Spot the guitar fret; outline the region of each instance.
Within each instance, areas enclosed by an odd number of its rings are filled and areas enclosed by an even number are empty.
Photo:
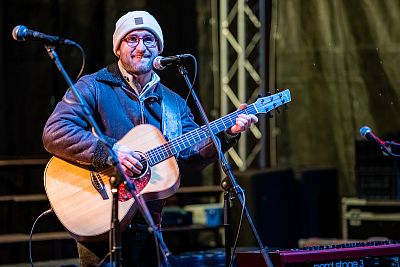
[[[167,152],[164,145],[163,147],[162,145],[161,150],[161,155],[160,153],[161,158],[166,158],[167,154],[168,156]]]
[[[194,137],[196,142],[200,142],[201,138],[201,131],[200,130],[196,130],[194,133],[195,133],[195,136]]]
[[[171,147],[170,143],[168,143],[164,145],[167,149],[166,148],[167,154],[168,155],[173,155],[176,153],[174,152],[173,151],[174,147]]]
[[[226,129],[230,126],[230,123],[228,122],[227,122],[222,119],[220,119],[220,120],[222,124],[222,129],[217,129],[221,131],[224,129]],[[228,123],[229,123],[228,125],[227,123]]]
[[[154,151],[155,153],[155,158],[158,162],[160,158],[159,156],[159,153],[160,147],[159,147]]]
[[[190,143],[189,138],[188,140],[188,135],[184,135],[185,140],[186,138],[186,143],[184,140],[184,146],[187,147]]]
[[[160,146],[159,149],[158,153],[159,152],[158,154],[159,160],[163,159],[163,153],[164,155],[163,150],[163,146]]]
[[[182,141],[183,137],[184,137],[183,135],[182,138],[178,138],[181,140],[177,140],[178,142],[179,150],[182,150],[186,147],[182,146],[184,147],[180,146],[182,145]]]

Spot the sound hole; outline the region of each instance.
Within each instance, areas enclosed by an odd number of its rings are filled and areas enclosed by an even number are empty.
[[[151,169],[145,156],[142,152],[137,152],[141,156],[140,161],[143,166],[143,167],[140,174],[135,174],[135,176],[133,177],[129,177],[130,181],[134,183],[135,187],[135,193],[139,193],[145,188],[148,183],[150,179],[151,173]],[[130,192],[126,190],[125,186],[122,183],[119,188],[119,200],[122,202],[126,201],[132,198],[132,196]]]
[[[132,178],[135,179],[133,180],[139,179],[148,173],[149,167],[149,165],[147,159],[144,154],[144,153],[138,151],[134,151],[137,152],[140,156],[140,160],[138,161],[142,164],[143,168],[141,170],[140,174],[134,174]]]

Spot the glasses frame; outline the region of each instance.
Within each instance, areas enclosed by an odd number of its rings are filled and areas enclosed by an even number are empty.
[[[121,39],[121,41],[125,41],[129,47],[134,48],[136,48],[139,44],[141,40],[145,46],[148,48],[152,48],[156,47],[158,43],[157,40],[154,36],[150,35],[146,35],[142,37],[133,35],[131,36],[127,36]],[[147,46],[143,38],[148,38],[146,37],[150,37],[154,38],[154,44],[148,45]],[[126,39],[131,38],[136,40],[138,42],[135,44],[132,42],[130,42]]]

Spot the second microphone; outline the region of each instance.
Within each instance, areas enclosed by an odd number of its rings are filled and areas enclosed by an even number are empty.
[[[192,57],[192,55],[190,54],[182,54],[180,55],[170,56],[166,57],[158,56],[154,59],[153,63],[153,67],[158,70],[162,70],[167,66],[177,63],[185,59]]]

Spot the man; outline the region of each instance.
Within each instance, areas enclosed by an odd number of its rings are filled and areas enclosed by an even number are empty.
[[[140,155],[127,147],[117,143],[126,133],[139,124],[150,124],[160,129],[167,139],[171,139],[199,127],[193,120],[193,116],[183,99],[160,83],[160,77],[153,71],[152,64],[154,59],[163,51],[164,45],[162,30],[153,16],[144,11],[134,11],[126,14],[117,21],[113,39],[113,50],[119,61],[97,72],[83,77],[76,83],[76,87],[88,104],[96,120],[116,154],[125,174],[130,177],[141,172],[143,166],[140,162]],[[96,167],[103,167],[109,164],[109,155],[104,144],[93,134],[76,99],[69,89],[63,99],[59,102],[44,128],[43,141],[45,148],[51,153],[61,158]],[[129,226],[122,233],[122,258],[124,266],[157,266],[157,259],[153,236],[147,233],[145,222],[139,211],[133,218]],[[180,164],[196,164],[202,167],[216,159],[216,152],[209,139],[191,148],[184,150],[176,156]],[[81,266],[97,266],[109,251],[107,240],[98,242],[78,242],[78,250]],[[251,124],[257,122],[257,117],[253,115],[240,115],[234,126],[218,135],[222,146],[225,151],[233,145],[239,137],[239,133],[249,128]],[[161,225],[161,213],[165,200],[157,200],[146,202],[156,224]],[[242,109],[247,105],[241,105]]]

